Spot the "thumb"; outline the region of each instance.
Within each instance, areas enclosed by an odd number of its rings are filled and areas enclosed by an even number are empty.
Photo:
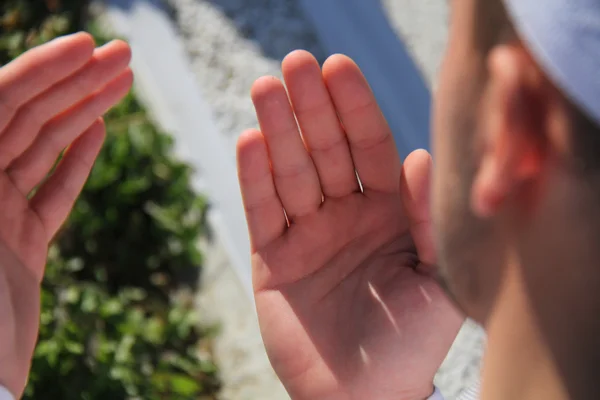
[[[433,239],[430,209],[430,187],[432,167],[432,159],[428,152],[424,150],[416,150],[407,157],[403,165],[400,184],[400,188],[403,206],[409,223],[410,231],[412,236],[420,259],[423,265],[424,272],[429,271],[436,263],[436,256]]]

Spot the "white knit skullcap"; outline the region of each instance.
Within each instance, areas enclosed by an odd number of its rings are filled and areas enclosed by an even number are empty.
[[[600,0],[504,0],[510,17],[521,37],[540,66],[562,93],[600,125]]]

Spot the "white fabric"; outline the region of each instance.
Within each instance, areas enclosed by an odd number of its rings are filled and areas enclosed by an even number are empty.
[[[458,400],[475,400],[479,399],[480,387],[479,381],[477,384],[469,388],[462,392],[458,398]]]
[[[600,125],[600,0],[504,0],[514,25],[539,65],[558,88],[595,121]]]
[[[7,389],[2,386],[0,386],[0,400],[15,400],[15,398],[13,396]]]

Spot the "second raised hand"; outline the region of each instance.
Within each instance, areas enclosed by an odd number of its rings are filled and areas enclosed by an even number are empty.
[[[0,335],[0,385],[5,386],[16,398],[20,398],[26,384],[38,332],[40,313],[40,287],[43,277],[49,243],[70,212],[84,184],[104,141],[105,131],[102,115],[129,91],[133,78],[129,65],[131,54],[128,45],[120,41],[115,41],[97,49],[91,36],[85,32],[58,39],[30,50],[0,69],[0,211],[0,309],[2,313]],[[64,148],[68,148],[52,175],[45,180]],[[38,187],[33,197],[29,192]]]
[[[340,55],[331,57],[321,69],[313,56],[301,51],[288,55],[283,64],[285,85],[274,77],[263,77],[254,84],[252,95],[261,128],[243,133],[238,145],[239,174],[251,239],[255,296],[263,337],[273,366],[294,399],[423,399],[431,395],[433,377],[446,354],[463,320],[433,279],[417,271],[423,263],[430,265],[436,261],[429,232],[428,191],[431,161],[426,151],[414,152],[402,166],[390,130],[362,73],[353,61]]]

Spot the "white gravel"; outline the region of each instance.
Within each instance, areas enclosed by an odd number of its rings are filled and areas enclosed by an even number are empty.
[[[168,0],[176,11],[176,18],[201,91],[212,108],[217,126],[226,139],[234,158],[234,144],[239,132],[258,125],[249,97],[249,90],[254,80],[264,74],[280,76],[280,62],[288,52],[300,48],[313,52],[321,62],[327,55],[320,46],[311,25],[304,17],[294,0]],[[274,379],[272,372],[265,373],[265,358],[257,344],[258,331],[251,308],[240,310],[240,305],[219,303],[226,315],[230,309],[238,312],[222,317],[230,323],[223,328],[227,332],[218,348],[220,358],[231,358],[221,363],[229,368],[235,364],[243,374],[225,370],[226,398],[231,400],[250,399],[249,393],[263,393],[256,398],[277,400],[285,398]],[[382,5],[387,11],[397,33],[404,41],[420,68],[429,86],[434,88],[436,74],[446,40],[447,5],[445,0],[382,0]],[[480,329],[472,324],[466,324],[438,375],[437,382],[449,400],[477,377],[484,338]],[[241,302],[244,296],[235,293],[238,289],[228,288],[232,295],[219,301]],[[252,366],[261,365],[254,374],[267,374],[269,378],[252,379]],[[219,292],[226,284],[220,283],[215,291]],[[236,328],[235,324],[243,324],[246,328]],[[248,322],[238,321],[246,315]],[[243,382],[253,382],[246,387]]]
[[[325,54],[320,47],[310,25],[305,20],[293,0],[169,0],[177,13],[178,22],[203,94],[213,107],[216,122],[221,131],[231,142],[232,150],[236,138],[243,130],[257,126],[255,114],[249,99],[249,91],[253,81],[263,75],[281,76],[280,62],[291,50],[302,49],[310,51],[322,62]]]

